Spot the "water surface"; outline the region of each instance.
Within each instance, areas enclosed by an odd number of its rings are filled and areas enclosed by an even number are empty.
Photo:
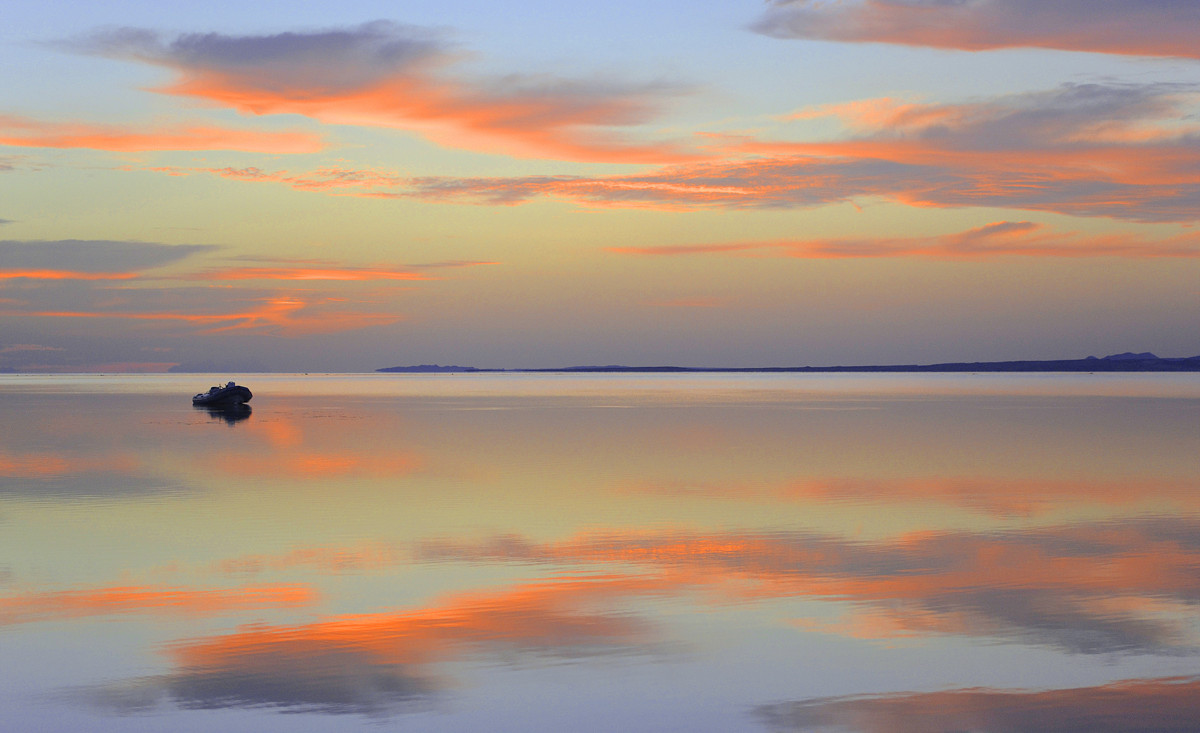
[[[1193,730],[1200,708],[1200,384],[1194,375],[251,375],[243,379],[256,393],[248,413],[193,410],[187,398],[226,376],[0,376],[0,717],[11,730],[339,731],[368,729],[445,730],[700,731],[1129,730],[1153,711],[1157,730]]]

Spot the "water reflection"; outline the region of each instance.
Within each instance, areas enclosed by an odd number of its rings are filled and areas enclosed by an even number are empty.
[[[252,408],[247,403],[223,403],[225,404],[207,405],[192,404],[194,409],[205,411],[212,417],[216,419],[225,421],[227,424],[231,425],[249,418],[252,412]]]
[[[526,562],[640,566],[651,570],[663,593],[702,587],[729,600],[751,601],[769,598],[811,598],[850,603],[844,617],[834,622],[800,624],[806,628],[861,638],[890,638],[932,634],[952,634],[1004,638],[1079,653],[1194,653],[1200,644],[1194,617],[1200,602],[1200,522],[1195,519],[1152,519],[988,533],[918,533],[875,542],[858,542],[806,533],[742,534],[650,534],[586,536],[560,543],[537,544],[512,536],[474,545],[430,541],[419,548],[420,559],[483,562]]]
[[[175,643],[170,651],[176,670],[163,676],[123,683],[98,693],[115,707],[128,710],[138,700],[148,707],[166,700],[185,708],[273,707],[331,713],[378,713],[434,695],[442,685],[433,665],[461,656],[486,654],[511,664],[532,657],[573,658],[633,652],[649,645],[655,637],[645,622],[630,616],[596,609],[593,604],[645,590],[640,580],[602,578],[519,586],[501,591],[460,594],[418,611],[337,616],[299,626],[258,625],[236,633]]]
[[[981,733],[1007,733],[1017,731],[1059,731],[1063,733],[1103,733],[1123,731],[1155,731],[1159,733],[1182,733],[1195,731],[1200,715],[1200,680],[1170,678],[1161,680],[1125,681],[1101,686],[1038,691],[978,690],[957,690],[942,692],[817,699],[761,706],[756,712],[769,730],[776,732],[838,729],[870,733],[952,733],[969,730]]]
[[[294,607],[312,605],[316,599],[313,590],[298,586],[265,586],[230,589],[198,589],[171,587],[120,586],[112,587],[18,594],[0,598],[0,626],[81,618],[132,614],[191,615],[210,615],[245,609]]]
[[[1091,708],[1096,730],[1117,729],[1139,703],[1164,710],[1164,731],[1186,717],[1200,671],[1200,401],[1140,382],[1130,394],[1092,384],[1030,393],[990,384],[921,391],[920,384],[858,381],[846,392],[802,380],[650,382],[611,390],[521,378],[510,394],[497,378],[384,382],[341,377],[281,393],[256,386],[254,418],[191,409],[161,384],[143,393],[126,382],[23,391],[0,382],[0,582],[0,629],[15,650],[0,657],[0,672],[15,685],[0,701],[5,719],[37,721],[54,691],[70,690],[81,730],[122,729],[121,715],[153,714],[187,729],[288,729],[293,712],[315,730],[354,723],[355,716],[403,715],[410,728],[598,729],[791,730],[839,726],[866,731],[1021,728],[1033,709],[1068,731]],[[102,665],[63,664],[114,637]]]

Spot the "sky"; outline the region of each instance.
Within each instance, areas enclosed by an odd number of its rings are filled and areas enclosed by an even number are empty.
[[[151,3],[6,0],[0,35],[0,370],[37,372],[350,371],[429,363],[511,368],[606,364],[744,367],[1071,358],[1131,351],[1181,357],[1200,353],[1200,5],[1193,0],[615,0],[605,3],[370,2]]]

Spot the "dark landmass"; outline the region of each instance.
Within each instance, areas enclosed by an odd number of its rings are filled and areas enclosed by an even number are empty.
[[[490,372],[505,371],[496,369],[481,369],[474,367],[466,367],[454,365],[443,366],[435,364],[424,364],[413,366],[399,366],[377,369],[376,372],[401,373],[457,373]]]
[[[168,373],[202,373],[217,374],[240,373],[266,373],[272,371],[257,361],[234,362],[187,362],[174,365],[167,370]]]
[[[503,372],[538,373],[772,373],[835,372],[1193,372],[1200,371],[1200,356],[1173,358],[1162,358],[1148,352],[1138,353],[1125,352],[1100,358],[1092,356],[1082,359],[1058,360],[1031,360],[988,362],[963,362],[928,364],[798,367],[730,367],[627,366],[615,365],[533,369],[486,369],[471,367],[429,365],[392,367],[376,370],[382,372],[428,373]]]

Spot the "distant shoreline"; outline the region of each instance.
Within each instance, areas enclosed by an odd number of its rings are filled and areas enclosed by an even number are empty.
[[[626,366],[618,365],[507,369],[481,368],[467,366],[427,364],[412,366],[399,366],[376,369],[382,373],[607,373],[827,373],[850,372],[901,373],[1038,372],[1200,372],[1200,356],[1176,358],[1161,358],[1149,353],[1137,354],[1127,353],[1108,356],[1066,360],[1025,360],[986,362],[957,362],[926,364],[841,366],[739,367]]]

